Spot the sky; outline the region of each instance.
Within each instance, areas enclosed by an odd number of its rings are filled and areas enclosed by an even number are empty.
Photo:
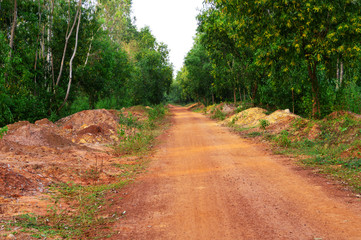
[[[156,37],[157,41],[165,43],[170,51],[170,60],[174,66],[175,73],[180,70],[184,62],[184,58],[193,45],[193,38],[196,34],[197,22],[196,17],[202,7],[203,0],[132,0],[132,6],[133,15],[136,19],[136,24],[139,29],[145,26],[149,26],[153,35]]]

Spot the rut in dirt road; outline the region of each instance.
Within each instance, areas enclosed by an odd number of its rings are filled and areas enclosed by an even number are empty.
[[[112,239],[262,239],[361,239],[361,220],[360,201],[348,205],[344,198],[334,196],[324,185],[320,185],[300,174],[289,166],[285,166],[278,157],[270,155],[259,146],[241,138],[202,115],[188,111],[180,107],[171,107],[174,118],[174,124],[168,132],[153,159],[147,172],[133,184],[124,189],[123,198],[118,204],[118,208],[126,211],[126,216],[114,225],[118,233]]]

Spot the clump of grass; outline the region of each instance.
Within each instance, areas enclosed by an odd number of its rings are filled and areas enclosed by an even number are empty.
[[[166,114],[167,110],[163,105],[158,105],[147,110],[148,117],[146,121],[141,122],[129,113],[127,117],[123,114],[121,115],[120,120],[121,127],[118,131],[118,135],[121,140],[118,146],[115,147],[116,152],[121,155],[128,154],[142,153],[146,151],[152,144],[157,133],[157,128],[164,118]]]
[[[247,136],[252,137],[257,137],[262,135],[262,133],[260,132],[250,132],[252,133],[248,133]]]
[[[112,222],[116,219],[117,215],[115,213],[110,217],[102,217],[99,215],[103,208],[107,204],[105,197],[108,192],[115,189],[119,189],[129,182],[129,180],[121,180],[115,183],[107,185],[89,186],[82,186],[78,184],[70,183],[58,183],[49,187],[50,192],[49,197],[53,203],[48,209],[47,214],[43,216],[35,214],[25,214],[18,216],[12,225],[17,226],[22,228],[22,232],[28,233],[31,237],[44,239],[49,237],[57,239],[79,239],[85,236],[87,232],[95,229],[99,230],[104,229],[106,224]]]
[[[213,119],[217,119],[222,121],[225,120],[226,116],[226,114],[222,112],[219,108],[216,108],[212,114],[211,117]]]
[[[260,119],[259,121],[259,125],[261,129],[265,130],[267,126],[268,127],[270,124],[270,122],[269,121],[264,119]]]
[[[8,131],[8,127],[6,126],[2,128],[0,128],[0,139],[4,138],[2,137],[5,136]]]
[[[289,132],[285,130],[283,130],[282,132],[281,130],[280,136],[279,134],[276,138],[276,140],[279,145],[279,146],[286,147],[290,147],[291,143],[291,141],[289,137]]]

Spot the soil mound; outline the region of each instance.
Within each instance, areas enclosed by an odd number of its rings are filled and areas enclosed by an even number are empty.
[[[273,132],[273,133],[277,133],[281,132],[281,131],[289,128],[291,123],[296,119],[301,117],[292,113],[287,109],[288,110],[278,110],[267,116],[264,119],[268,121],[270,125],[270,126],[267,127],[267,130]]]
[[[265,120],[269,121],[270,124],[283,124],[283,123],[292,121],[297,118],[299,118],[299,116],[292,113],[291,114],[289,110],[278,110],[265,117]]]
[[[255,107],[256,108],[251,108],[234,115],[224,121],[223,123],[227,124],[229,123],[233,123],[242,127],[247,128],[255,127],[259,126],[259,120],[261,119],[265,119],[267,115],[265,114],[267,110],[261,108]]]
[[[37,125],[28,123],[29,124],[13,124],[13,126],[9,126],[9,131],[5,137],[4,136],[4,141],[12,142],[15,143],[26,146],[44,146],[56,148],[68,147],[74,145],[71,141],[57,134],[52,131],[47,127]]]
[[[119,118],[113,113],[107,110],[103,109],[98,109],[100,110],[87,110],[76,113],[72,115],[59,120],[55,123],[61,127],[71,129],[78,131],[86,128],[92,125],[97,125],[102,123],[106,123],[107,124],[113,128],[116,129],[119,121]]]
[[[7,198],[12,197],[18,197],[23,195],[27,192],[35,192],[38,188],[38,184],[35,183],[23,175],[18,172],[13,171],[8,164],[1,163],[0,166],[0,196],[3,197]]]
[[[89,143],[108,143],[112,141],[118,141],[117,131],[119,123],[118,111],[112,110],[98,109],[100,110],[86,110],[61,119],[57,123],[66,133],[66,137],[73,142],[82,144]]]
[[[236,109],[236,107],[232,105],[228,104],[224,104],[222,109],[221,110],[222,112],[228,116],[234,114]]]

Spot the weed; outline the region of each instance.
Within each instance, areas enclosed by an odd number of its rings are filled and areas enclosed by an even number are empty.
[[[342,165],[347,168],[352,169],[360,170],[361,168],[361,159],[359,158],[353,158],[351,159],[347,162],[346,162]]]
[[[6,126],[2,128],[0,128],[0,139],[4,138],[2,137],[5,136],[8,131],[8,127]]]
[[[26,214],[18,216],[13,225],[23,227],[22,231],[32,233],[31,237],[39,238],[55,237],[65,239],[78,239],[88,231],[95,228],[99,229],[107,223],[114,221],[112,218],[105,218],[98,216],[103,206],[107,204],[105,200],[106,193],[111,190],[118,189],[124,186],[129,180],[124,181],[119,181],[113,184],[106,185],[90,186],[85,187],[74,183],[63,183],[55,184],[49,188],[50,192],[50,198],[54,203],[48,210],[46,216],[40,216],[33,214]]]
[[[158,105],[148,109],[148,117],[147,121],[141,123],[129,113],[127,118],[123,114],[121,118],[122,127],[118,131],[118,135],[121,140],[119,145],[114,148],[118,154],[128,154],[141,153],[148,149],[154,139],[156,132],[157,127],[161,122],[164,118],[166,114],[166,108],[162,105]]]
[[[257,137],[262,135],[262,133],[258,132],[252,132],[248,134],[247,135],[247,136],[252,137]]]
[[[261,129],[265,130],[267,126],[268,127],[270,124],[270,122],[269,121],[264,119],[260,119],[259,121],[260,127]]]
[[[217,108],[214,112],[212,116],[210,117],[213,119],[217,119],[222,121],[225,120],[226,116],[226,114],[221,111],[221,110]]]
[[[239,106],[235,109],[235,113],[239,113],[247,109],[242,105],[241,105]]]
[[[232,119],[228,124],[229,127],[235,127],[235,124],[238,120],[239,119],[238,116],[233,117]]]
[[[289,138],[289,132],[285,130],[283,130],[277,138],[278,144],[283,147],[289,147],[291,144],[291,140]]]
[[[141,125],[136,117],[134,117],[132,113],[128,113],[128,114],[127,118],[122,111],[119,115],[119,123],[122,125],[124,125],[131,128],[137,128],[141,126]]]

